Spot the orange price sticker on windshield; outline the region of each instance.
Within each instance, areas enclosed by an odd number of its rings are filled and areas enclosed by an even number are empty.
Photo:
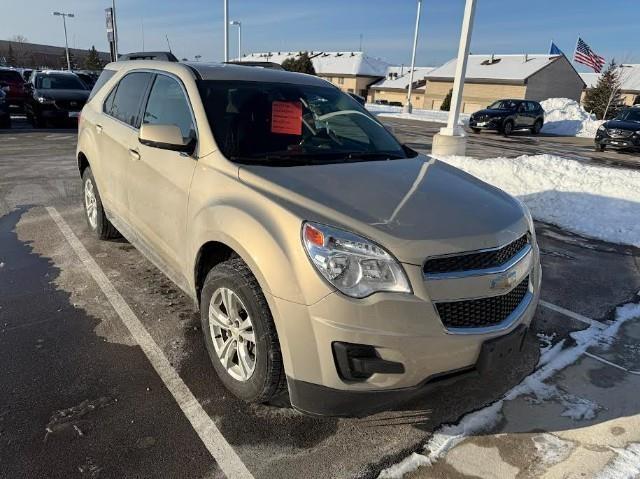
[[[300,135],[302,134],[302,106],[301,102],[291,101],[274,101],[272,104],[272,113],[271,132],[277,134]]]

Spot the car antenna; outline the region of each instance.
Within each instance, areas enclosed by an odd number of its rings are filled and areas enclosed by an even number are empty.
[[[166,33],[165,36],[167,42],[168,48],[170,53],[172,53],[171,47],[168,36]]]

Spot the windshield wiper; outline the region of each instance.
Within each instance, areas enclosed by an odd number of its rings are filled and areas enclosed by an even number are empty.
[[[402,159],[406,157],[395,153],[381,152],[351,152],[346,155],[347,160],[389,160]]]

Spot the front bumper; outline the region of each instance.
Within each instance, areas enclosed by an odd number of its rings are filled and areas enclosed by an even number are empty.
[[[640,136],[636,134],[626,138],[614,138],[607,135],[597,134],[595,140],[595,144],[599,146],[605,146],[609,148],[624,149],[640,149]]]
[[[493,118],[488,120],[478,121],[475,119],[469,119],[469,127],[474,129],[495,130],[500,130],[502,126],[503,120],[502,118]]]
[[[530,271],[521,271],[520,275],[530,275],[530,297],[515,317],[500,324],[501,327],[458,334],[445,328],[431,298],[445,292],[443,288],[428,290],[421,266],[403,265],[415,290],[413,294],[378,293],[362,300],[351,299],[334,292],[311,306],[300,305],[274,297],[269,298],[278,330],[288,380],[291,403],[296,409],[312,414],[344,416],[365,415],[378,411],[427,391],[437,385],[445,384],[464,376],[478,374],[477,366],[481,358],[481,351],[485,342],[528,327],[534,315],[539,299],[541,275],[538,250],[536,245],[532,252]],[[355,381],[344,379],[337,369],[335,352],[332,346],[336,342],[372,346],[380,360],[403,365],[401,373],[375,373],[363,380]],[[466,294],[473,293],[475,278],[466,278],[464,289]]]

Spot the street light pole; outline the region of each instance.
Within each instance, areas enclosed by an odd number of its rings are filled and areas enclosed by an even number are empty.
[[[238,28],[238,61],[240,61],[242,56],[242,23],[239,21],[235,21],[235,20],[230,22],[230,25],[237,26]]]
[[[410,76],[410,80],[408,88],[408,92],[407,103],[404,109],[405,112],[410,113],[412,112],[413,106],[411,100],[412,90],[414,77],[415,63],[416,54],[419,31],[419,25],[420,21],[421,9],[422,0],[418,0],[414,37],[412,55],[411,67]]]
[[[223,0],[223,4],[224,36],[224,63],[229,61],[229,19],[229,7],[228,0]]]
[[[112,0],[112,15],[113,29],[114,47],[115,61],[119,60],[118,59],[118,37],[117,20],[116,11],[115,0]]]
[[[434,137],[432,148],[432,153],[443,155],[464,155],[466,148],[465,137],[463,131],[458,124],[459,116],[461,108],[463,91],[467,65],[476,4],[476,0],[466,0],[461,33],[450,108],[447,126],[440,129],[439,134]]]
[[[53,12],[53,16],[62,16],[63,20],[63,24],[65,37],[65,49],[68,71],[71,71],[70,55],[69,54],[68,40],[66,24],[66,17],[73,18],[75,15],[72,13]]]

